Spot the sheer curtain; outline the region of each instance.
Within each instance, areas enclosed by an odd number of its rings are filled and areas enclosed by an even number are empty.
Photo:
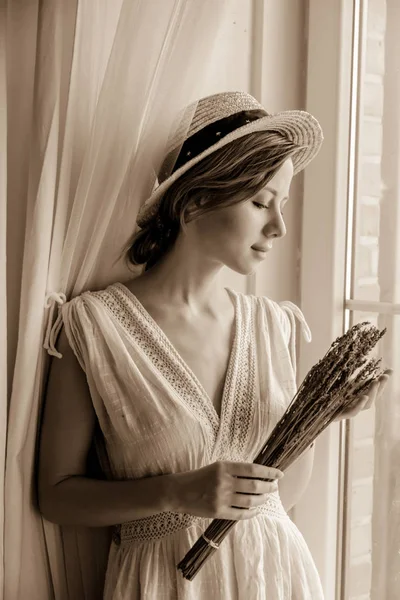
[[[58,305],[87,289],[99,289],[116,280],[125,281],[133,275],[118,257],[123,244],[132,234],[139,206],[152,191],[171,124],[178,110],[201,95],[214,49],[214,43],[229,0],[110,0],[83,1],[41,0],[22,2],[0,0],[0,76],[1,80],[0,143],[0,320],[5,332],[6,324],[5,216],[13,217],[13,194],[25,199],[26,219],[19,311],[18,341],[12,378],[6,386],[7,352],[1,352],[1,379],[0,457],[5,468],[4,493],[4,511],[0,512],[1,546],[0,580],[5,581],[2,596],[5,600],[100,599],[109,540],[109,529],[62,527],[44,521],[37,510],[36,487],[37,442],[50,353],[55,355]],[[10,408],[7,423],[7,396]]]

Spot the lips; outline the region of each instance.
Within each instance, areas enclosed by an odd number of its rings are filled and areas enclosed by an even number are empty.
[[[272,244],[268,244],[268,246],[267,247],[263,247],[253,246],[252,248],[258,251],[263,252],[267,252],[272,249]]]

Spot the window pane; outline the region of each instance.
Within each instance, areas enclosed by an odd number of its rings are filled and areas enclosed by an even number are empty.
[[[346,448],[345,523],[343,540],[344,554],[343,574],[345,583],[341,600],[397,600],[400,596],[400,387],[398,365],[400,361],[400,316],[398,312],[400,301],[400,61],[400,2],[396,0],[358,0],[354,2],[360,7],[360,39],[358,61],[356,128],[354,160],[354,209],[352,213],[351,248],[351,299],[372,303],[366,309],[374,312],[356,311],[350,312],[350,326],[366,319],[381,329],[387,326],[387,333],[370,355],[383,357],[382,367],[390,366],[394,371],[383,396],[369,409],[347,422]],[[386,303],[382,310],[387,310],[389,314],[378,314],[381,307],[372,304],[379,301]]]
[[[400,110],[400,72],[399,68],[400,46],[399,38],[400,24],[400,2],[396,0],[369,0],[363,3],[364,8],[361,49],[359,56],[360,73],[358,90],[357,139],[355,155],[355,187],[353,279],[353,299],[400,303]]]
[[[395,373],[389,381],[381,398],[368,409],[360,412],[351,422],[348,440],[348,469],[349,483],[347,491],[347,534],[346,553],[347,557],[346,572],[346,600],[354,600],[362,598],[374,600],[397,600],[400,588],[400,555],[399,551],[400,527],[400,389],[399,375]],[[351,325],[366,320],[372,323],[380,329],[387,327],[386,333],[371,353],[370,357],[382,357],[381,368],[390,367],[395,369],[400,357],[400,316],[380,315],[354,311],[351,316],[352,320]]]

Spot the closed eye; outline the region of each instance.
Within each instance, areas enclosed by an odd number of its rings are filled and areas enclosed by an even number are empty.
[[[262,209],[269,209],[269,207],[263,204],[259,203],[255,201],[253,201],[253,203],[259,210]],[[281,214],[283,217],[283,213],[281,210]]]
[[[255,201],[253,201],[253,204],[256,206],[258,206],[256,207],[260,209],[264,208],[268,208],[266,206],[262,204]]]

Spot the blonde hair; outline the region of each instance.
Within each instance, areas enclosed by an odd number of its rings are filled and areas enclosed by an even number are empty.
[[[181,229],[185,230],[185,225],[200,216],[246,200],[259,192],[276,173],[286,160],[302,147],[295,144],[278,131],[260,131],[251,133],[233,141],[208,156],[192,167],[172,184],[161,198],[158,213],[146,226],[135,233],[125,249],[125,259],[128,264],[139,265],[145,264],[145,270],[149,269],[156,263],[173,247]],[[161,235],[159,225],[160,221],[165,235]]]

